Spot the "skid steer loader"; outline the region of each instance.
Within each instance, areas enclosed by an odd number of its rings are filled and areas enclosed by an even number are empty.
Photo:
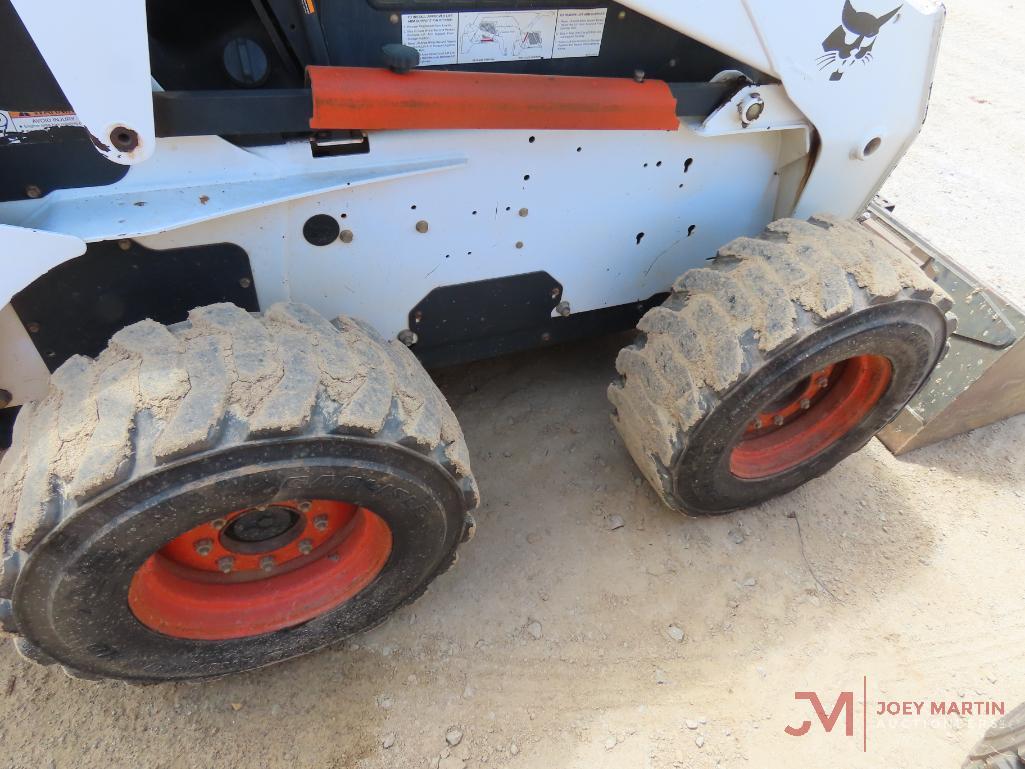
[[[909,254],[921,245],[879,211],[861,216],[924,122],[943,11],[925,0],[727,0],[711,5],[663,0],[197,0],[0,0],[0,243],[6,256],[0,283],[0,387],[13,434],[0,471],[0,622],[23,656],[79,677],[147,682],[215,677],[295,657],[372,626],[423,592],[473,534],[478,493],[460,426],[424,369],[636,327],[636,341],[621,352],[609,394],[614,422],[638,467],[668,506],[694,515],[723,513],[764,501],[825,472],[891,422],[928,383],[954,326],[953,300]]]

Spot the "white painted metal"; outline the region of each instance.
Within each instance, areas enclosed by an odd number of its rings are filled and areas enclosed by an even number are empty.
[[[79,118],[98,142],[98,149],[112,161],[123,164],[133,164],[148,159],[154,151],[155,139],[145,0],[11,0],[15,8]],[[139,146],[131,152],[120,152],[110,144],[110,133],[117,127],[129,128],[138,134]],[[22,105],[3,105],[18,110]]]
[[[0,248],[5,257],[2,277],[0,281],[0,306],[6,304],[15,293],[55,266],[84,253],[87,246],[82,239],[72,235],[0,224]]]
[[[143,137],[139,151],[116,161],[135,164],[122,181],[104,188],[54,191],[42,199],[0,204],[0,222],[66,234],[67,255],[62,257],[51,242],[32,247],[31,256],[0,276],[0,293],[11,295],[87,241],[134,236],[151,249],[226,241],[237,243],[249,253],[262,306],[284,297],[309,303],[326,314],[352,313],[392,336],[406,326],[408,310],[436,286],[545,269],[565,285],[565,297],[575,312],[640,300],[666,289],[679,273],[713,255],[717,247],[737,235],[755,233],[774,217],[823,211],[847,217],[858,214],[918,132],[924,116],[943,16],[941,7],[923,0],[910,0],[880,28],[869,62],[819,69],[825,39],[840,25],[844,0],[724,0],[712,6],[674,0],[626,0],[626,5],[781,80],[751,88],[765,99],[765,114],[745,128],[733,102],[700,123],[683,125],[675,132],[408,131],[372,133],[369,155],[314,159],[306,142],[242,149],[215,137],[154,141],[143,2],[74,4],[67,0],[15,0],[15,5],[80,117],[95,135],[106,136],[115,125],[128,125]],[[315,213],[334,214],[353,235],[352,242],[314,248],[301,237],[302,222]],[[857,0],[858,10],[885,17],[899,0]],[[0,229],[0,248],[15,254],[23,230]],[[16,341],[0,326],[0,371]],[[819,146],[814,160],[808,154],[813,131]],[[425,235],[414,228],[419,219],[430,223]]]
[[[665,291],[679,273],[713,255],[718,246],[737,235],[756,233],[771,216],[782,133],[701,137],[685,126],[676,131],[579,133],[552,131],[379,132],[370,135],[371,157],[384,164],[400,164],[405,157],[450,157],[460,151],[467,162],[443,172],[387,180],[328,192],[139,239],[146,247],[159,249],[228,240],[249,252],[261,305],[289,297],[310,304],[329,316],[344,313],[361,317],[390,337],[407,326],[409,309],[437,286],[546,269],[565,286],[565,297],[576,312],[631,302]],[[353,232],[353,242],[312,247],[300,234],[305,219],[319,212],[337,216],[341,227]],[[352,158],[310,158],[306,145],[262,148],[261,154],[281,165],[286,154],[305,167],[350,163]],[[416,231],[417,221],[427,221],[427,233]]]

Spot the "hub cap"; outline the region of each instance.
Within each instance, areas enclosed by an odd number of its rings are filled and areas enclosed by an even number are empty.
[[[239,510],[196,527],[167,543],[144,562],[132,579],[127,600],[134,615],[146,626],[165,635],[189,639],[220,640],[264,634],[303,623],[339,606],[370,584],[383,568],[392,549],[392,534],[386,523],[372,511],[347,503],[330,500],[286,501]]]
[[[796,384],[785,393],[764,405],[755,416],[731,452],[729,469],[736,477],[752,480],[766,478],[789,470],[813,458],[840,440],[864,420],[886,392],[892,376],[892,367],[888,359],[873,354],[850,358],[817,371]]]

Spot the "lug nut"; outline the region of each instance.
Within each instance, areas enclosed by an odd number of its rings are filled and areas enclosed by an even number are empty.
[[[780,415],[776,415],[773,419],[774,425],[778,427],[783,425],[785,419]]]
[[[310,553],[313,548],[313,542],[309,539],[302,539],[298,544],[298,548],[301,554],[306,555]]]
[[[806,398],[800,400],[800,406],[802,410],[807,410],[810,408],[811,404],[810,400]]]
[[[227,574],[233,570],[234,566],[234,558],[230,556],[225,556],[218,559],[217,564],[218,568],[222,573]]]
[[[223,518],[218,518],[211,522],[211,526],[216,530],[222,530],[226,525],[227,521]]]
[[[307,500],[303,500],[298,503],[298,507],[299,511],[304,513],[308,512],[311,508],[311,502]]]
[[[751,424],[754,429],[761,429],[762,427],[762,423],[760,418],[756,417],[752,422]]]
[[[821,389],[825,389],[829,385],[829,381],[827,377],[819,377],[816,382],[817,387]]]
[[[313,524],[315,528],[320,531],[326,530],[328,526],[328,517],[325,515],[319,515],[314,518]]]
[[[275,565],[275,557],[268,555],[260,558],[260,567],[262,571],[267,572],[272,571]]]
[[[196,541],[194,544],[195,551],[201,556],[207,556],[212,552],[213,542],[210,538],[205,538]]]

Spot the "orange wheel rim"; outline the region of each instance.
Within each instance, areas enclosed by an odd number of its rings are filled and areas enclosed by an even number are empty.
[[[851,358],[817,371],[797,384],[785,394],[763,408],[751,421],[730,453],[730,471],[737,477],[748,480],[762,479],[790,470],[822,453],[862,423],[886,392],[892,377],[892,364],[882,356],[864,355]]]
[[[200,525],[173,539],[148,558],[136,572],[129,587],[128,604],[137,619],[152,630],[174,637],[201,640],[225,640],[268,633],[307,622],[345,603],[375,580],[385,565],[392,550],[392,534],[387,524],[372,511],[343,501],[313,500],[275,502],[271,505],[242,509]]]

